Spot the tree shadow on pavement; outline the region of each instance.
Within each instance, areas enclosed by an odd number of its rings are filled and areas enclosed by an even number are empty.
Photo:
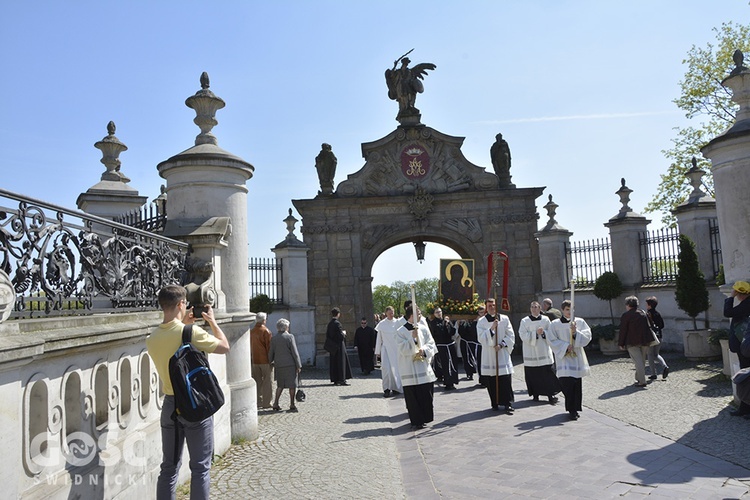
[[[604,400],[632,394],[644,391],[644,388],[633,385],[629,385],[624,387],[610,391],[604,393],[599,396],[598,399]]]

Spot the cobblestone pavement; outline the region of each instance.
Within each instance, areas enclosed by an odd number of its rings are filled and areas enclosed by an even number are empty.
[[[696,363],[666,353],[671,372],[667,380],[657,379],[645,389],[633,388],[634,370],[630,358],[590,355],[593,376],[583,379],[584,409],[580,421],[569,422],[561,401],[557,406],[533,402],[525,393],[522,365],[517,365],[513,383],[516,397],[514,416],[490,411],[486,390],[462,379],[457,390],[448,392],[435,386],[435,420],[426,430],[411,432],[402,397],[383,398],[378,374],[353,379],[350,386],[333,387],[322,370],[305,370],[308,401],[298,404],[300,413],[261,411],[259,416],[260,440],[236,445],[212,468],[212,498],[259,498],[496,498],[510,495],[537,498],[601,498],[644,496],[663,498],[750,498],[750,442],[748,438],[749,420],[729,416],[732,384],[721,373],[721,362]]]

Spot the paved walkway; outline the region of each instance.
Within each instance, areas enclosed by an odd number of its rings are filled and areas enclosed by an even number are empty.
[[[403,397],[383,399],[378,377],[358,377],[347,387],[332,387],[324,371],[306,370],[308,401],[298,404],[300,413],[262,411],[259,416],[260,440],[234,446],[212,470],[212,497],[225,499],[286,498],[439,499],[498,498],[504,496],[543,498],[601,498],[645,496],[668,498],[750,498],[750,421],[730,416],[731,384],[721,373],[721,362],[698,364],[667,354],[672,370],[667,381],[656,380],[645,389],[631,387],[635,375],[629,358],[590,357],[593,375],[584,379],[584,410],[579,421],[569,422],[563,406],[532,402],[525,393],[522,366],[517,365],[514,380],[516,415],[510,416],[490,411],[486,390],[462,379],[457,391],[445,392],[440,386],[435,389],[435,421],[425,430],[410,432]]]

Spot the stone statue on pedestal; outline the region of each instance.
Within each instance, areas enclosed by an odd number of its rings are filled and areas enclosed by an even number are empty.
[[[507,142],[502,138],[502,134],[496,134],[496,141],[492,146],[490,151],[491,159],[495,172],[499,179],[499,188],[511,188],[516,186],[511,183],[510,167],[511,169],[511,153]]]
[[[323,142],[320,153],[317,156],[315,162],[321,188],[320,194],[328,196],[333,195],[334,179],[337,163],[337,157],[333,154],[331,145]]]
[[[410,124],[419,124],[420,113],[418,109],[414,106],[417,93],[422,93],[424,89],[422,82],[428,71],[436,69],[436,65],[431,63],[424,63],[418,64],[412,68],[409,68],[410,59],[406,57],[411,51],[410,51],[394,61],[393,69],[386,69],[385,77],[388,88],[388,97],[392,100],[396,100],[399,104],[399,112],[396,119],[403,125]],[[402,64],[400,68],[396,68],[399,62]]]

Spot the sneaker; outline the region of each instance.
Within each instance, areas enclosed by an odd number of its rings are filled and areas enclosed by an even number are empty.
[[[669,367],[665,367],[662,374],[662,379],[666,379],[669,373]]]

